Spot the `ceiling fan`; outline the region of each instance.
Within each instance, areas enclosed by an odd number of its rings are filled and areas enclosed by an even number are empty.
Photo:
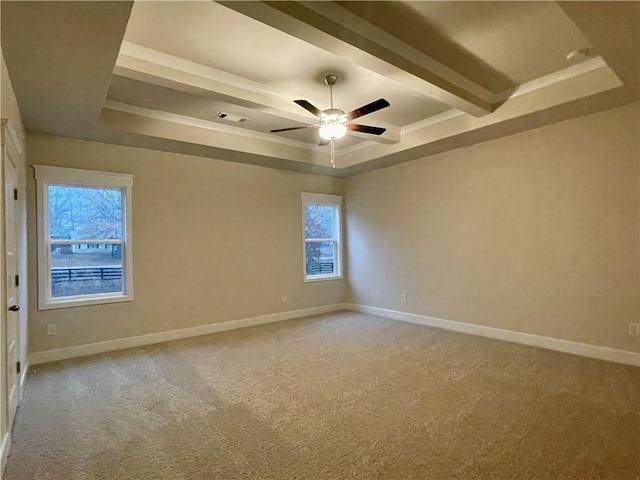
[[[335,160],[334,141],[345,136],[347,130],[369,134],[380,135],[386,131],[386,128],[377,127],[351,123],[353,120],[390,106],[389,102],[382,98],[347,113],[342,110],[333,107],[333,94],[332,89],[338,79],[337,75],[331,74],[324,78],[325,83],[329,86],[330,92],[331,108],[322,111],[306,100],[294,100],[294,102],[317,117],[319,121],[318,123],[301,126],[270,130],[271,133],[281,132],[309,128],[318,128],[321,139],[319,145],[321,146],[330,143],[331,149],[331,165],[335,170]]]

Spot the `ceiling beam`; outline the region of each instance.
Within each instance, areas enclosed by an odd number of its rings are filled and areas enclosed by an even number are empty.
[[[245,154],[271,157],[289,161],[320,165],[328,165],[328,153],[317,148],[309,149],[301,142],[273,142],[270,135],[254,136],[231,134],[218,124],[186,117],[174,114],[120,104],[109,100],[102,110],[100,120],[102,126],[117,131],[122,131],[190,144],[213,147]]]
[[[344,9],[334,2],[271,2],[253,1],[247,2],[221,1],[217,3],[275,28],[331,53],[348,59],[361,66],[432,98],[477,117],[486,115],[494,110],[493,96],[490,92],[425,54],[369,23],[360,17]]]
[[[269,134],[247,129],[238,128],[234,126],[178,114],[161,110],[157,110],[107,99],[104,104],[104,110],[116,111],[138,116],[185,125],[192,126],[230,135],[278,143],[285,145],[312,150],[319,152],[325,151],[315,144],[311,145],[309,143],[284,137],[278,137]]]

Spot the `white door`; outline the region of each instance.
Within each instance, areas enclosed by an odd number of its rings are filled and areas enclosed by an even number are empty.
[[[12,424],[19,400],[19,379],[18,314],[20,306],[18,294],[18,272],[17,229],[18,225],[17,216],[17,169],[14,160],[16,154],[12,147],[12,142],[8,140],[6,149],[5,168],[5,236],[6,258],[6,275],[5,279],[6,295],[7,318],[5,340],[7,360],[5,364],[6,371],[9,429]]]

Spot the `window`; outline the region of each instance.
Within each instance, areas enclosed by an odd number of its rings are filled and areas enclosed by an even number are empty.
[[[133,182],[133,175],[108,173],[46,166],[35,166],[37,189],[38,244],[38,270],[39,310],[133,300],[131,236],[131,193]]]
[[[302,193],[303,218],[304,258],[304,278],[305,282],[335,279],[342,278],[341,225],[341,216],[340,212],[342,197],[333,195]]]

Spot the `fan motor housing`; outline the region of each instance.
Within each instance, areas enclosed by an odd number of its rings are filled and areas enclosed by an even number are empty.
[[[322,112],[322,116],[327,118],[328,119],[332,119],[341,120],[341,117],[344,117],[346,121],[346,116],[344,111],[340,109],[333,108],[331,109],[327,109]]]

